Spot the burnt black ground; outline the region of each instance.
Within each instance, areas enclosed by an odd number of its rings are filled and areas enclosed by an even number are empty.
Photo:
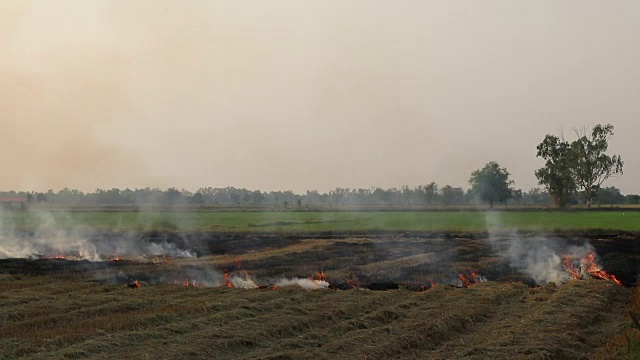
[[[597,252],[600,264],[605,271],[613,274],[627,286],[635,286],[640,269],[640,235],[631,233],[502,234],[494,239],[487,234],[450,233],[358,234],[347,233],[283,235],[160,232],[130,233],[101,232],[89,235],[90,241],[103,249],[115,249],[124,242],[133,243],[132,249],[145,248],[135,244],[152,243],[170,243],[183,250],[190,250],[199,257],[188,259],[174,259],[150,256],[144,257],[138,252],[134,254],[119,254],[127,260],[92,262],[84,260],[76,261],[53,259],[0,259],[0,273],[34,275],[56,274],[60,276],[77,276],[92,280],[121,283],[131,277],[150,284],[157,284],[186,278],[203,277],[213,273],[247,271],[259,285],[267,285],[283,277],[308,277],[319,271],[324,271],[331,283],[343,288],[346,281],[364,286],[386,282],[406,285],[418,289],[422,286],[430,286],[431,282],[459,285],[458,274],[465,271],[475,271],[490,281],[518,281],[533,285],[533,280],[524,275],[497,252],[503,242],[515,238],[533,246],[542,239],[560,248],[590,244]]]

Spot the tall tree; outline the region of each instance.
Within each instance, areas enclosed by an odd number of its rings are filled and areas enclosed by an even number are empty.
[[[537,146],[537,156],[546,160],[544,168],[536,170],[535,174],[540,184],[545,186],[553,199],[555,204],[561,207],[566,205],[572,193],[576,190],[582,190],[585,198],[587,207],[591,207],[598,190],[603,182],[612,175],[622,174],[623,162],[618,155],[610,156],[606,154],[609,139],[613,134],[613,125],[595,125],[590,134],[585,131],[576,131],[578,139],[570,143],[556,136],[546,135],[544,141]]]
[[[623,173],[623,161],[619,155],[610,156],[606,154],[608,147],[608,142],[613,133],[614,127],[610,124],[605,125],[596,125],[588,135],[586,131],[578,132],[579,138],[572,143],[571,146],[575,161],[573,169],[574,176],[577,186],[583,190],[585,194],[587,207],[591,207],[594,198],[601,184],[607,179],[612,176]]]
[[[557,136],[550,135],[546,135],[543,141],[537,147],[537,157],[542,157],[545,161],[545,166],[535,171],[536,176],[539,184],[545,186],[555,205],[564,208],[568,203],[572,193],[576,190],[576,185],[572,171],[574,160],[574,156],[571,145],[566,141]]]
[[[489,162],[481,169],[472,172],[469,182],[471,186],[471,191],[483,201],[489,203],[492,208],[495,203],[502,203],[511,198],[513,189],[509,186],[513,184],[513,181],[509,180],[510,173],[505,168],[501,168],[497,162]]]

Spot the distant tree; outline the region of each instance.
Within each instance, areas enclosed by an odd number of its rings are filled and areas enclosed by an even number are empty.
[[[522,194],[522,202],[526,205],[544,205],[551,204],[551,200],[548,192],[546,192],[539,188],[533,188],[528,191]]]
[[[537,157],[542,157],[545,161],[545,166],[535,171],[535,175],[539,184],[545,186],[555,205],[563,209],[568,204],[572,193],[576,190],[576,185],[573,174],[574,158],[571,145],[566,141],[558,136],[550,135],[546,135],[543,141],[537,147]]]
[[[523,193],[522,189],[512,189],[512,201],[517,204],[522,204],[523,198]]]
[[[432,205],[436,203],[438,196],[438,186],[435,182],[431,182],[431,183],[423,187],[423,192],[424,200],[427,205]]]
[[[391,191],[389,190],[384,190],[384,189],[377,187],[372,193],[372,195],[375,200],[376,204],[380,204],[389,205],[391,202]]]
[[[190,200],[192,204],[197,205],[203,205],[205,202],[205,197],[203,193],[199,191],[195,193],[194,193]]]
[[[250,201],[250,202],[255,205],[260,205],[264,203],[265,198],[264,194],[259,190],[258,190],[251,192]]]
[[[330,206],[335,207],[339,206],[344,198],[348,194],[350,190],[349,189],[337,187],[336,189],[329,192],[328,197],[329,195]]]
[[[168,188],[164,193],[165,203],[169,205],[174,205],[178,204],[181,200],[183,196],[183,193],[179,190],[175,188]]]
[[[608,147],[608,141],[613,134],[614,127],[609,124],[605,125],[596,125],[588,135],[585,131],[577,132],[579,138],[571,144],[574,160],[573,172],[576,184],[580,188],[585,192],[587,207],[590,207],[602,183],[607,179],[612,176],[623,173],[623,161],[619,155],[610,156],[606,154]]]
[[[462,204],[464,201],[464,190],[459,187],[453,187],[449,185],[446,185],[440,189],[440,196],[442,201],[445,205]]]
[[[620,193],[620,189],[613,187],[607,187],[599,189],[597,193],[595,200],[598,204],[611,204],[609,205],[623,204],[625,201],[625,196]]]
[[[635,194],[625,195],[625,204],[633,205],[637,205],[640,204],[640,195]]]
[[[510,173],[505,168],[501,168],[497,162],[489,162],[481,169],[472,172],[469,182],[472,193],[478,196],[483,201],[489,203],[492,208],[495,203],[503,203],[507,200],[512,197],[512,193],[513,189],[509,186],[513,184],[513,181],[509,180]]]
[[[407,185],[405,185],[401,187],[403,203],[406,205],[410,205],[413,197],[413,192],[411,188]]]

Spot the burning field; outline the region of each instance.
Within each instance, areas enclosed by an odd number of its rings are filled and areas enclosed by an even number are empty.
[[[623,347],[618,339],[628,327],[629,300],[640,269],[640,240],[635,234],[623,233],[600,235],[509,233],[416,233],[367,235],[345,234],[268,235],[191,232],[160,232],[122,233],[107,231],[67,235],[74,241],[50,241],[35,233],[14,234],[2,251],[21,254],[0,259],[0,358],[288,358],[534,358],[604,358],[616,356]]]

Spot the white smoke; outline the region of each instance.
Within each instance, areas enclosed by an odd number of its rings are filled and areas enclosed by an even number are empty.
[[[329,284],[328,282],[321,280],[316,280],[304,278],[298,278],[286,279],[287,278],[279,280],[275,285],[278,287],[298,286],[304,289],[312,290],[315,289],[324,289],[328,288]]]
[[[556,253],[555,249],[551,248],[548,243],[548,239],[542,238],[526,239],[514,238],[508,240],[509,244],[507,256],[511,266],[517,269],[524,274],[532,278],[536,284],[548,284],[549,282],[562,283],[569,280],[569,275],[564,270],[562,266],[562,258]]]
[[[244,278],[237,276],[235,276],[230,279],[230,281],[235,288],[251,289],[258,288],[258,286],[252,279],[248,278],[249,277]]]
[[[30,226],[30,230],[25,230],[15,219],[11,213],[0,214],[0,259],[7,258],[49,257],[62,254],[66,259],[73,259],[95,261],[106,260],[109,256],[138,257],[142,255],[149,255],[193,258],[197,256],[194,251],[182,248],[167,239],[157,242],[143,241],[136,233],[113,233],[98,235],[98,233],[87,228],[75,225],[73,219],[61,212],[54,217],[52,213],[41,211],[30,212],[29,217],[33,217],[34,224]]]
[[[594,249],[588,242],[581,246],[567,246],[562,240],[544,236],[524,237],[512,229],[505,228],[502,224],[499,212],[486,212],[486,225],[489,236],[489,240],[494,250],[509,262],[510,266],[532,279],[539,285],[545,285],[551,282],[561,284],[571,279],[570,275],[563,266],[563,260],[565,256],[572,258],[583,258]]]
[[[178,248],[175,244],[166,242],[160,243],[152,243],[148,244],[146,252],[147,255],[165,255],[173,257],[188,258],[192,258],[197,257],[196,253],[190,250],[186,250]]]

